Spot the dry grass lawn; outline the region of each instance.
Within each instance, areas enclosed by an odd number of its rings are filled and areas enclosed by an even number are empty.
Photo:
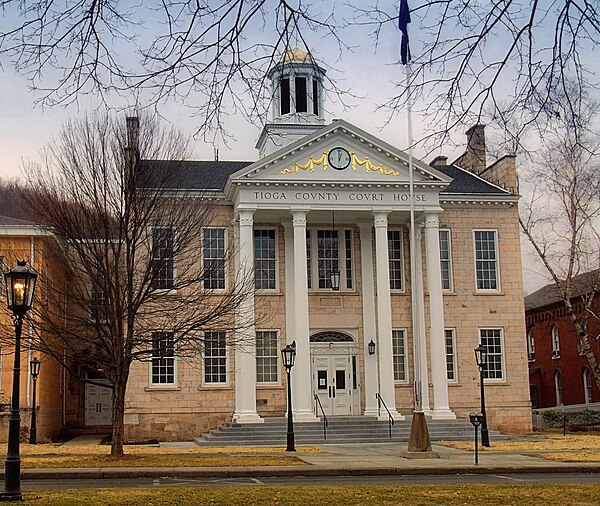
[[[240,447],[214,448],[196,447],[190,448],[162,447],[151,445],[125,445],[125,457],[116,458],[110,457],[110,446],[103,445],[42,444],[38,445],[20,444],[23,469],[41,468],[137,467],[198,467],[293,466],[305,463],[294,454],[286,453],[284,448],[262,447]],[[297,448],[297,454],[319,452],[323,450],[307,447]]]
[[[539,457],[551,460],[565,462],[600,462],[600,434],[596,433],[569,434],[565,435],[554,433],[547,433],[543,434],[536,434],[539,440],[523,441],[491,441],[490,448],[480,447],[480,451],[487,452],[507,452],[536,453]],[[473,450],[473,442],[440,442],[441,445],[463,450]]]
[[[600,505],[600,486],[585,484],[452,485],[413,485],[401,486],[373,485],[278,487],[269,486],[173,488],[161,487],[126,489],[96,489],[40,491],[24,493],[26,503],[36,503],[44,506],[95,505],[153,506],[158,505],[272,505],[325,506],[342,505],[346,506],[371,505],[459,505],[471,504],[527,506],[545,504],[556,504],[559,497],[561,504],[572,506]]]

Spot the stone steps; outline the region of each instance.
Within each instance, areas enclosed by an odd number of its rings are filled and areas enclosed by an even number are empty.
[[[410,416],[402,421],[396,421],[392,427],[390,436],[388,422],[379,420],[374,417],[357,416],[353,417],[329,417],[325,439],[322,421],[311,423],[294,423],[295,441],[297,445],[324,444],[408,442],[412,420]],[[287,430],[287,419],[283,417],[265,419],[264,423],[239,424],[235,423],[228,423],[194,440],[201,446],[253,445],[278,446],[285,443]],[[427,424],[431,442],[444,440],[461,441],[472,441],[474,437],[474,429],[467,420],[434,420],[428,419]],[[490,431],[490,440],[508,439],[496,431]]]

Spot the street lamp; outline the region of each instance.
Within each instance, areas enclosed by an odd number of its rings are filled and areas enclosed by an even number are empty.
[[[294,340],[291,345],[289,344],[283,349],[281,350],[283,363],[287,374],[287,386],[288,408],[287,446],[285,451],[296,451],[295,446],[295,439],[293,425],[292,403],[291,388],[291,375],[290,377],[291,370],[294,365],[296,353],[296,344]]]
[[[4,273],[8,308],[13,314],[13,323],[15,327],[15,344],[11,409],[9,417],[9,427],[7,453],[5,461],[5,482],[4,491],[0,496],[1,501],[22,501],[20,482],[20,466],[21,462],[19,450],[20,424],[20,407],[19,403],[20,391],[20,343],[23,319],[27,311],[31,309],[37,276],[34,270],[26,267],[25,261],[18,261],[16,267],[9,271]]]
[[[481,440],[482,446],[486,447],[490,446],[486,412],[485,407],[485,400],[484,377],[487,365],[488,355],[487,348],[481,344],[476,348],[474,349],[477,365],[479,369],[480,375],[481,406],[481,413],[482,417],[481,428]]]
[[[36,415],[36,389],[37,379],[39,375],[40,371],[41,362],[37,358],[33,358],[30,362],[30,370],[31,376],[33,380],[33,402],[31,418],[30,438],[29,441],[30,444],[37,444],[37,438]]]

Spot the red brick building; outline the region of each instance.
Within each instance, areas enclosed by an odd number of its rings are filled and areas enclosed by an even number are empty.
[[[600,390],[596,384],[591,367],[581,349],[578,336],[555,285],[551,283],[525,298],[527,343],[529,366],[530,394],[533,408],[541,408],[600,402]],[[589,340],[596,359],[600,359],[600,322],[597,317],[590,316],[587,323],[588,331],[591,336]],[[575,309],[580,313],[585,309],[580,295],[571,299]],[[583,287],[590,277],[589,273],[575,277],[575,286]],[[596,293],[592,309],[596,315],[600,314],[600,294]],[[578,293],[585,293],[585,290],[580,291],[574,290]]]

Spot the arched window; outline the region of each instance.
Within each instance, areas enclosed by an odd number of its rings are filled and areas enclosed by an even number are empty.
[[[584,399],[586,404],[592,403],[592,382],[591,373],[589,368],[585,367],[583,370],[583,379],[584,395]]]
[[[561,406],[564,404],[563,397],[563,383],[561,371],[557,369],[554,375],[555,382],[556,404],[557,406]]]
[[[319,332],[310,336],[310,343],[343,342],[354,342],[354,339],[348,334],[342,332],[332,331],[322,331],[324,332]]]
[[[551,328],[551,336],[552,354],[552,358],[560,358],[560,351],[559,334],[558,327],[554,324]]]

